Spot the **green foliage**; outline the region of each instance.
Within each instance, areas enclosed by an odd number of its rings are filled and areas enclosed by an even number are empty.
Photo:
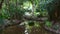
[[[34,26],[34,22],[32,21],[31,21],[27,24],[30,26]]]
[[[13,17],[15,15],[16,17],[16,13],[19,17],[20,18],[24,15],[25,11],[24,9],[22,9],[20,5],[17,5],[16,7],[16,1],[12,2],[14,1],[11,0],[8,6],[7,4],[6,6],[5,2],[2,7],[2,14],[3,18],[8,18],[6,19]],[[19,8],[19,6],[20,6],[20,7]]]
[[[58,30],[60,26],[57,24],[58,25],[54,25],[53,28],[56,30]]]
[[[33,16],[34,20],[36,16],[37,18],[40,17],[38,18],[48,16],[48,12],[52,13],[49,11],[53,11],[55,6],[52,1],[54,0],[9,0],[9,4],[7,1],[3,3],[2,10],[1,11],[2,15],[0,15],[0,25],[3,24],[4,24],[3,17],[5,19],[12,18],[16,18],[22,20],[22,19],[26,21],[27,24],[25,24],[27,29],[32,27],[33,26],[38,27],[42,27],[40,26],[41,24],[35,21],[36,22],[32,21],[27,21],[24,19],[23,18],[23,14],[24,16],[27,11],[27,15],[32,15],[30,16],[28,16],[32,18]],[[51,27],[52,25],[53,24],[49,21],[46,21],[45,19],[45,24],[44,25],[48,27]],[[57,29],[58,29],[59,26],[54,26],[56,30]],[[56,2],[56,1],[55,0],[55,2]],[[6,6],[6,4],[7,4],[7,5]],[[28,14],[28,13],[29,13],[30,14]],[[27,16],[26,15],[26,17],[27,17]]]
[[[45,24],[47,27],[51,27],[52,25],[53,24],[49,21],[46,21]]]
[[[6,9],[8,9],[6,5],[4,4],[2,7],[1,13],[3,18],[9,18],[10,15],[9,14],[8,10]]]
[[[34,23],[35,25],[33,26],[37,27],[41,27],[40,23],[35,21]]]

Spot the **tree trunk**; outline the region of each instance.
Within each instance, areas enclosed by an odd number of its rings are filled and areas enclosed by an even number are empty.
[[[0,10],[2,8],[2,4],[4,1],[5,0],[1,0],[0,6]]]

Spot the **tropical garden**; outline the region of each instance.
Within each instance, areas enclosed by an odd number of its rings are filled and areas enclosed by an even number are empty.
[[[60,0],[0,0],[0,34],[60,34]]]

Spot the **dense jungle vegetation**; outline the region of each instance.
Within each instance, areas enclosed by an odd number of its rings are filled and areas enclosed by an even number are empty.
[[[60,0],[0,0],[0,34],[60,34],[60,26],[59,28],[60,24]]]

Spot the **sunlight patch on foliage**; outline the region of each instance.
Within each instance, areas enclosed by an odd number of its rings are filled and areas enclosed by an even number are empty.
[[[37,22],[36,21],[34,26],[37,27],[41,27],[39,23]]]
[[[32,3],[29,1],[27,1],[23,3],[23,8],[26,9],[31,10],[32,8]]]

